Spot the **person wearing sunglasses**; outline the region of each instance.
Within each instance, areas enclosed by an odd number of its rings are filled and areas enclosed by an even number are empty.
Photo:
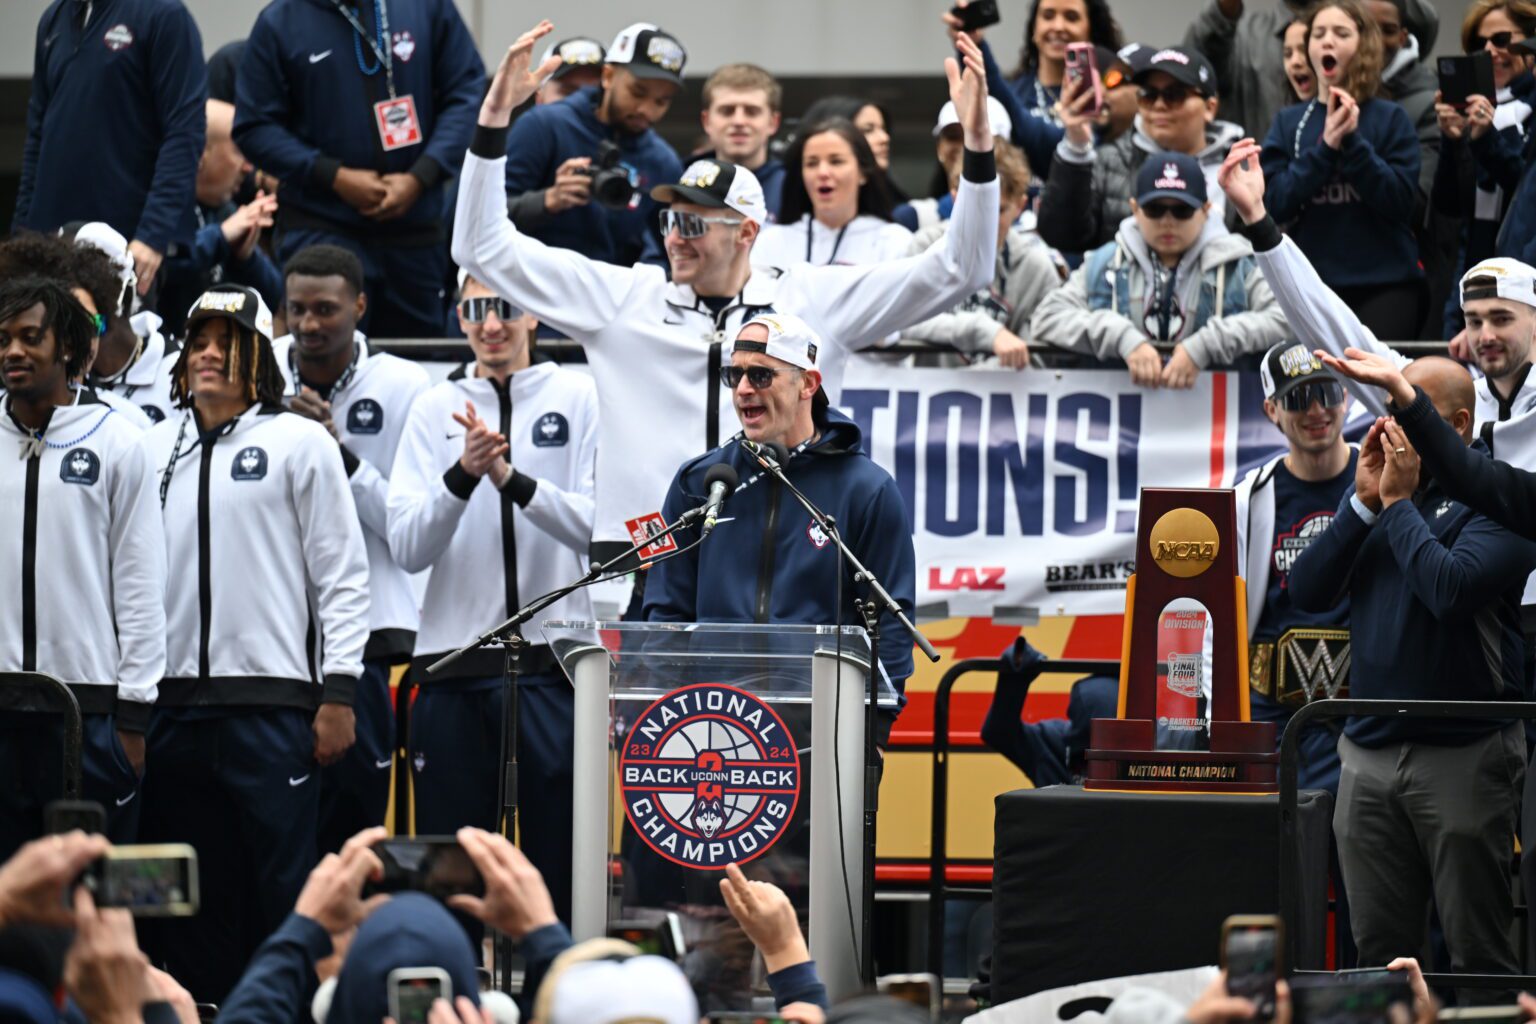
[[[1133,382],[1144,387],[1190,388],[1202,368],[1230,365],[1247,355],[1257,356],[1286,335],[1286,323],[1253,258],[1251,245],[1211,216],[1203,170],[1197,159],[1182,152],[1153,153],[1139,171],[1132,215],[1122,222],[1115,239],[1089,253],[1064,286],[1044,297],[1029,324],[1033,340],[1084,354],[1105,365],[1127,365]],[[1158,345],[1174,344],[1166,365]]]
[[[717,385],[730,400],[741,431],[718,448],[682,464],[669,489],[661,511],[667,523],[706,500],[708,470],[720,462],[734,467],[740,481],[712,535],[697,547],[654,564],[644,593],[644,616],[648,621],[832,624],[860,624],[857,602],[867,595],[846,576],[830,540],[776,478],[766,475],[739,440],[783,445],[789,456],[782,469],[795,487],[832,518],[845,541],[910,617],[915,600],[915,550],[906,510],[893,478],[869,457],[859,425],[830,406],[819,366],[830,347],[806,321],[794,315],[764,312],[745,322],[728,345]],[[899,693],[913,670],[912,649],[899,622],[887,612],[882,615],[881,663]],[[698,537],[696,526],[683,535],[689,543]],[[767,577],[756,571],[759,564],[772,567]]]
[[[1235,485],[1239,572],[1246,581],[1252,720],[1277,723],[1276,750],[1287,723],[1298,709],[1313,700],[1347,696],[1349,653],[1349,613],[1347,604],[1318,612],[1301,611],[1291,600],[1289,581],[1294,560],[1321,535],[1355,482],[1357,450],[1342,438],[1349,400],[1341,380],[1304,346],[1287,340],[1272,347],[1260,365],[1265,414],[1284,438],[1286,450],[1249,472]],[[1337,729],[1320,724],[1302,735],[1300,787],[1338,792]]]
[[[320,770],[319,852],[336,852],[349,836],[385,821],[395,748],[395,713],[388,686],[393,667],[409,660],[418,620],[416,599],[408,574],[392,559],[387,540],[386,496],[391,468],[411,404],[431,385],[427,372],[415,363],[374,349],[358,327],[368,305],[364,266],[354,253],[339,246],[320,244],[298,250],[283,267],[284,315],[290,334],[273,341],[274,354],[283,376],[288,411],[322,424],[334,440],[344,464],[361,525],[369,566],[369,635],[354,705],[356,740],[339,761]]]
[[[429,677],[424,669],[535,599],[582,576],[591,533],[598,415],[597,392],[590,376],[534,357],[533,341],[538,321],[466,271],[461,271],[457,317],[475,358],[418,397],[411,410],[389,480],[387,504],[390,551],[407,572],[430,570],[407,683],[421,690],[410,711],[408,758],[413,772],[416,834],[448,835],[465,826],[496,831],[499,814],[496,779],[501,771],[502,657],[498,650],[477,650]],[[521,847],[549,883],[560,917],[570,922],[573,694],[534,622],[526,626],[517,694],[518,800]],[[557,602],[538,618],[591,619],[591,591],[581,589]]]
[[[1094,93],[1070,81],[1065,85],[1061,105],[1065,134],[1056,149],[1050,172],[1036,205],[1038,229],[1044,241],[1064,252],[1086,252],[1113,240],[1123,220],[1130,215],[1138,174],[1156,152],[1175,152],[1193,157],[1207,177],[1213,176],[1229,146],[1243,134],[1238,126],[1217,118],[1216,75],[1209,61],[1197,51],[1171,47],[1155,51],[1140,51],[1133,57],[1135,72],[1132,77],[1138,112],[1134,128],[1105,145],[1095,145],[1096,114],[1088,109]],[[1212,211],[1218,221],[1224,216],[1224,203],[1217,197]]]
[[[98,324],[64,281],[17,274],[0,283],[0,442],[7,455],[0,459],[0,578],[7,580],[0,604],[0,672],[44,672],[69,686],[82,712],[83,796],[107,810],[105,833],[116,843],[136,841],[146,733],[166,659],[165,552],[151,460],[140,446],[141,429],[91,391],[70,386],[84,370]],[[0,718],[0,832],[0,859],[43,832],[43,807],[60,792],[59,753],[63,731],[42,724],[54,718],[9,708]]]
[[[1437,100],[1441,155],[1433,185],[1432,200],[1437,212],[1463,224],[1458,267],[1464,269],[1496,255],[1506,216],[1514,210],[1518,187],[1527,165],[1525,150],[1531,133],[1532,94],[1536,86],[1528,73],[1534,57],[1524,42],[1536,33],[1536,0],[1477,0],[1469,6],[1462,28],[1463,47],[1469,55],[1486,51],[1493,61],[1494,96],[1472,95],[1461,109]],[[1458,296],[1453,289],[1444,306],[1443,336],[1451,339],[1451,355],[1467,363],[1472,357]],[[1531,237],[1528,202],[1522,202],[1516,221],[1510,225],[1509,237],[1520,240]]]
[[[619,267],[546,246],[519,231],[505,216],[501,137],[515,106],[530,94],[555,65],[531,68],[530,48],[553,27],[546,21],[524,35],[508,52],[487,95],[460,185],[453,251],[459,263],[515,305],[583,345],[602,403],[592,555],[600,560],[621,553],[656,519],[672,473],[685,459],[718,446],[730,433],[734,408],[718,380],[724,346],[748,318],[769,309],[801,316],[825,341],[817,365],[829,398],[837,400],[848,355],[950,307],[990,281],[996,261],[999,195],[984,76],[974,44],[963,38],[964,63],[947,63],[951,99],[956,103],[964,137],[961,179],[949,230],[942,244],[920,255],[859,266],[797,265],[789,268],[753,267],[752,249],[768,217],[762,188],[752,171],[719,158],[694,160],[677,181],[654,186],[651,197],[666,205],[659,219],[672,278],[653,266]]]

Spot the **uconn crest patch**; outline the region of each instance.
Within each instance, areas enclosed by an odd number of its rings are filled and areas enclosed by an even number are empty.
[[[370,398],[363,398],[354,403],[348,410],[347,421],[347,432],[354,434],[379,434],[384,427],[384,411],[377,401]]]
[[[152,423],[158,423],[163,421],[166,417],[164,412],[159,407],[152,405],[143,405],[140,408]]]
[[[568,422],[562,414],[555,412],[542,414],[533,426],[532,441],[536,447],[553,447],[566,445],[569,440],[569,429]]]
[[[100,471],[99,457],[91,450],[83,447],[74,449],[66,454],[60,465],[60,477],[63,482],[84,485],[93,485],[98,482]]]
[[[268,457],[262,447],[250,446],[241,450],[232,462],[231,473],[232,479],[239,481],[254,481],[263,479],[267,475]]]

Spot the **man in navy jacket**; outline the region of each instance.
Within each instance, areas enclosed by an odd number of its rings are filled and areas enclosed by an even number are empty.
[[[662,206],[649,196],[652,186],[676,182],[684,170],[677,154],[654,129],[681,87],[686,54],[679,41],[654,25],[638,22],[619,33],[606,55],[601,86],[589,86],[559,102],[540,105],[521,115],[512,126],[507,148],[506,183],[511,218],[518,229],[549,245],[573,249],[595,260],[631,266],[640,258],[647,236],[659,236],[657,214]],[[627,172],[634,190],[632,203],[624,209],[607,208],[593,195],[592,182],[605,146],[616,146],[619,167]]]
[[[645,618],[654,621],[826,624],[862,625],[856,602],[865,596],[845,572],[835,546],[779,481],[761,471],[753,456],[738,443],[742,437],[761,444],[781,443],[791,452],[784,470],[791,483],[834,520],[845,542],[911,617],[915,601],[915,558],[910,521],[894,480],[867,456],[857,424],[828,407],[815,360],[823,342],[802,319],[789,314],[765,313],[744,323],[728,353],[721,381],[730,388],[743,431],[737,438],[682,466],[661,510],[668,524],[706,499],[706,471],[718,462],[733,465],[741,481],[713,535],[692,551],[654,563],[644,593]],[[880,660],[892,684],[900,692],[913,669],[912,644],[903,626],[888,611],[881,618]],[[695,539],[692,531],[683,531],[678,542],[685,547]]]
[[[235,141],[251,162],[281,180],[277,246],[279,263],[312,244],[334,244],[353,250],[363,262],[371,307],[363,327],[372,336],[441,336],[447,311],[446,182],[458,171],[472,131],[486,76],[475,44],[451,0],[274,0],[259,16],[246,43],[237,82]]]
[[[131,240],[140,296],[148,293],[160,265],[172,246],[190,243],[193,232],[194,181],[204,144],[206,73],[199,30],[181,0],[54,0],[39,21],[21,177],[13,225],[48,233],[71,221],[103,221]]]
[[[1327,529],[1295,560],[1289,581],[1293,604],[1305,610],[1324,610],[1347,595],[1351,609],[1351,696],[1360,699],[1523,700],[1524,688],[1520,602],[1525,578],[1536,565],[1536,545],[1448,497],[1433,479],[1422,479],[1417,453],[1399,433],[1395,444],[1379,423],[1367,435],[1357,462],[1356,483]],[[1513,945],[1509,870],[1526,755],[1520,722],[1395,716],[1350,717],[1338,745],[1342,767],[1334,825],[1361,966],[1380,966],[1421,943],[1431,897],[1439,909],[1454,968],[1457,973],[1514,973],[1520,964]],[[1408,365],[1403,376],[1425,390],[1439,415],[1470,443],[1475,396],[1468,371],[1446,358],[1423,358]]]

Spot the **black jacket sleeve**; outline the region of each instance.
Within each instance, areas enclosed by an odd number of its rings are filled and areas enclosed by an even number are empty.
[[[1447,495],[1522,537],[1536,538],[1536,474],[1487,457],[1481,452],[1470,447],[1439,415],[1423,390],[1415,387],[1415,401],[1405,409],[1392,411],[1419,455],[1425,471],[1434,478]]]

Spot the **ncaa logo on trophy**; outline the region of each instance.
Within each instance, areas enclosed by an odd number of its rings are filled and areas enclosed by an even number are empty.
[[[767,852],[783,835],[799,801],[801,776],[796,744],[774,709],[744,690],[721,684],[699,684],[679,689],[652,703],[640,714],[626,740],[619,763],[620,784],[625,813],[636,834],[654,851],[673,863],[702,870],[723,870],[728,863],[746,863]]]

